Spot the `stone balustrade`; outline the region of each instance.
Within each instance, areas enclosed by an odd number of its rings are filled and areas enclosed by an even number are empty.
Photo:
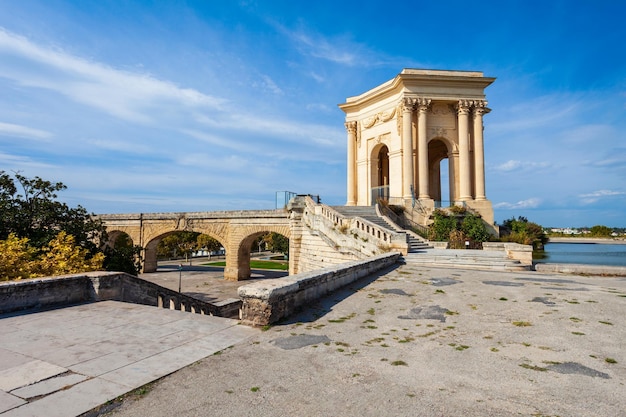
[[[73,304],[110,300],[155,306],[199,314],[212,315],[231,318],[238,317],[241,301],[237,299],[231,299],[216,303],[210,303],[187,296],[142,279],[124,273],[100,271],[80,274],[5,282],[0,282],[0,314],[23,310],[55,308]]]

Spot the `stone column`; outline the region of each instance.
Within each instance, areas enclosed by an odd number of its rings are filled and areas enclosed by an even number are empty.
[[[430,99],[425,99],[421,98],[417,100],[418,120],[418,153],[419,193],[418,199],[430,199],[429,180],[429,162],[428,149],[427,126],[427,111],[431,101]]]
[[[346,122],[345,125],[348,133],[347,138],[348,143],[347,152],[347,206],[356,206],[356,188],[356,140],[357,124],[356,120],[351,122]]]
[[[484,101],[474,101],[473,118],[474,146],[475,186],[475,200],[486,200],[485,191],[484,151],[483,128],[483,115],[485,112],[485,107],[487,103]]]
[[[470,178],[471,174],[470,166],[469,143],[468,117],[470,104],[467,100],[460,100],[457,106],[458,116],[458,129],[459,151],[459,172],[460,190],[459,200],[464,201],[471,200],[471,191]]]
[[[403,186],[402,190],[404,199],[408,200],[412,199],[411,188],[413,184],[413,146],[412,123],[412,115],[415,104],[415,99],[406,97],[402,101],[402,141],[403,163],[403,175],[402,182]]]

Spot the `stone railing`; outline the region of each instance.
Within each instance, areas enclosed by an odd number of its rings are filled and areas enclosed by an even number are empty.
[[[210,303],[187,296],[125,273],[111,272],[91,272],[81,274],[4,282],[0,282],[0,314],[22,310],[55,308],[75,304],[99,301],[111,300],[156,306],[170,309],[223,317],[238,317],[241,301],[237,299],[226,300],[220,303]]]
[[[362,252],[367,256],[380,253],[391,250],[396,250],[405,255],[408,251],[408,245],[406,241],[406,237],[404,233],[392,232],[360,217],[347,217],[328,206],[323,204],[317,204],[309,197],[306,198],[305,222],[317,228],[327,235],[332,237],[333,233],[330,233],[330,229],[334,229],[345,235],[351,234],[354,238],[359,240],[358,250]],[[339,241],[335,242],[340,246],[345,245],[351,245],[347,240],[337,236]],[[311,216],[318,216],[326,222],[319,222],[311,221]],[[363,245],[364,242],[369,244]]]
[[[394,265],[400,256],[399,252],[393,252],[365,259],[367,260],[354,261],[314,271],[276,279],[269,281],[261,281],[239,287],[238,293],[243,302],[241,310],[241,319],[244,324],[256,326],[265,326],[276,322],[292,314],[300,308],[321,297],[337,289],[384,268]]]

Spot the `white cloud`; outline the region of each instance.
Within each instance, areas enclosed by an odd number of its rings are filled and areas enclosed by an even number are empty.
[[[0,135],[23,138],[27,139],[42,140],[46,140],[52,137],[52,133],[43,130],[31,128],[15,124],[7,123],[0,122]]]
[[[536,208],[541,204],[541,200],[537,198],[529,198],[531,199],[522,200],[515,203],[504,202],[498,203],[493,206],[496,209],[525,209]]]
[[[552,165],[548,162],[535,162],[512,160],[510,160],[493,168],[497,171],[509,172],[512,171],[524,171],[540,169],[546,168]]]
[[[591,193],[583,194],[579,195],[583,204],[591,204],[595,203],[600,200],[618,196],[626,196],[626,192],[607,190],[599,190]]]
[[[225,104],[225,100],[207,95],[193,89],[182,88],[170,82],[159,80],[147,74],[134,73],[117,69],[81,58],[73,56],[61,50],[55,50],[34,44],[24,37],[13,34],[0,28],[0,54],[20,58],[20,65],[16,64],[10,59],[5,59],[0,68],[0,75],[14,80],[22,85],[47,89],[69,97],[73,100],[101,110],[125,120],[143,123],[159,120],[152,117],[153,110],[161,104],[170,103],[185,107],[200,107],[218,110]],[[25,71],[24,60],[29,63]]]

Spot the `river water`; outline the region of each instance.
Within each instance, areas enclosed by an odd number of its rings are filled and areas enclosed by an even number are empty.
[[[597,265],[626,266],[626,245],[622,244],[586,243],[546,243],[544,255],[534,259],[535,262],[546,263],[569,263]]]

